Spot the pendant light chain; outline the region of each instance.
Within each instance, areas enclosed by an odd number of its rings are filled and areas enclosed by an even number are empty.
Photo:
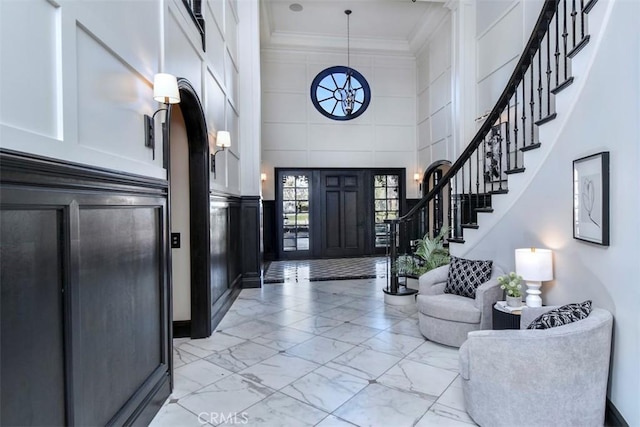
[[[347,68],[351,69],[350,68],[350,18],[351,10],[345,10],[345,14],[347,15],[347,32],[348,40],[347,38],[348,56],[348,63]]]

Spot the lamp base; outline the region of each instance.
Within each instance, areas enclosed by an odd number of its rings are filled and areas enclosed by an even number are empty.
[[[542,307],[542,300],[540,296],[541,294],[540,287],[541,289],[541,281],[526,281],[527,289],[527,296],[525,300],[527,307]]]

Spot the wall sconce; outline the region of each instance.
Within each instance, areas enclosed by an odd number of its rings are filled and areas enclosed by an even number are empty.
[[[212,151],[211,158],[211,171],[214,175],[214,180],[216,175],[215,156],[220,152],[231,146],[230,132],[226,131],[218,131],[215,138],[215,145],[212,137],[212,133],[209,134],[209,139],[210,151]],[[220,149],[216,149],[216,147],[221,147]]]
[[[169,107],[169,104],[175,104],[180,102],[180,96],[176,77],[170,74],[163,73],[159,73],[154,76],[154,94],[153,96],[155,101],[165,104],[165,108],[161,108],[155,111],[152,116],[144,115],[145,137],[145,147],[151,148],[153,153],[153,158],[155,161],[155,124],[154,120],[156,115],[161,111],[168,111]],[[163,123],[163,128],[164,130],[165,123]]]
[[[419,186],[419,191],[422,191],[422,185],[421,180],[422,182],[422,177],[420,173],[416,172],[413,177],[416,182]]]
[[[263,183],[267,181],[267,174],[265,173],[261,173],[260,178]]]
[[[538,307],[542,306],[542,300],[540,296],[541,281],[553,280],[552,250],[547,249],[525,248],[515,250],[515,259],[516,273],[521,276],[526,281],[527,289],[526,305],[529,307]]]

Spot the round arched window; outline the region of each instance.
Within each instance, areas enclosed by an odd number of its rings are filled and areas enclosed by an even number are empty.
[[[370,102],[371,94],[369,85],[363,75],[353,68],[342,66],[334,66],[321,71],[313,80],[311,86],[310,93],[312,101],[315,107],[320,113],[329,118],[335,120],[351,120],[361,115],[367,108]]]

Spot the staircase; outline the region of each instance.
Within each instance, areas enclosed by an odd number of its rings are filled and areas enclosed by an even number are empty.
[[[487,115],[476,134],[460,156],[429,191],[406,215],[394,220],[388,220],[389,232],[388,242],[399,242],[398,246],[389,244],[390,272],[385,293],[389,295],[405,295],[414,292],[400,286],[397,272],[397,257],[411,252],[411,242],[428,234],[435,235],[441,225],[450,227],[448,239],[452,253],[463,254],[462,244],[472,245],[484,236],[509,208],[532,179],[550,151],[550,146],[556,141],[572,97],[557,96],[562,92],[576,92],[572,64],[580,61],[580,53],[588,44],[591,38],[587,31],[589,14],[597,0],[545,0],[531,35],[511,76],[492,110]],[[599,23],[592,22],[588,27],[597,27]]]

